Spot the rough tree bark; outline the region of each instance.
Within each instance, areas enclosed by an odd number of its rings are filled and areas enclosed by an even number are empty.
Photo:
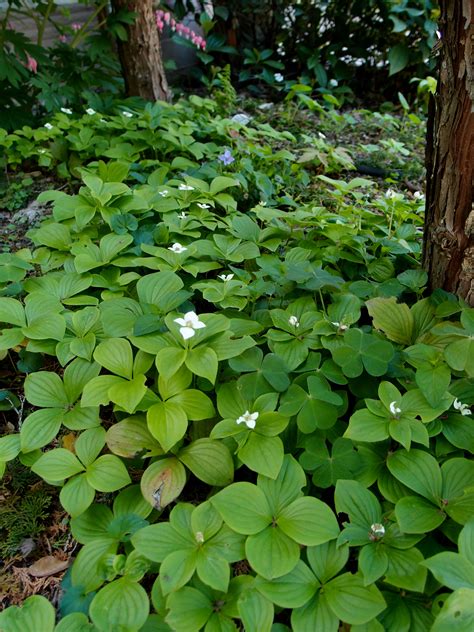
[[[474,175],[474,10],[474,0],[440,0],[440,28],[442,35],[438,88],[433,105],[429,123],[426,159],[427,175],[427,191],[423,262],[429,276],[430,289],[442,288],[454,293],[466,300],[470,305],[474,305],[474,209],[473,205]]]
[[[154,14],[152,0],[112,0],[112,5],[114,12],[122,9],[133,11],[137,14],[134,23],[126,26],[128,39],[124,41],[117,40],[118,50],[127,96],[139,96],[147,100],[162,100],[169,101],[171,97],[163,65],[160,42]]]

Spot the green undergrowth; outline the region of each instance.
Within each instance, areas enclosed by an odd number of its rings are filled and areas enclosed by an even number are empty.
[[[0,614],[0,629],[8,632],[39,628],[43,632],[173,631],[321,632],[435,631],[472,629],[474,506],[474,435],[470,407],[474,401],[474,311],[445,291],[426,294],[427,276],[420,268],[423,198],[353,173],[353,155],[315,133],[304,138],[259,122],[239,123],[219,115],[211,101],[193,98],[174,107],[158,104],[104,118],[94,112],[77,119],[60,113],[47,128],[2,136],[13,166],[24,169],[28,160],[71,180],[70,189],[43,193],[38,200],[51,205],[51,215],[28,234],[34,247],[1,255],[0,350],[23,372],[27,414],[0,442],[0,462],[17,460],[58,490],[62,507],[70,516],[71,534],[82,547],[65,578],[58,613],[46,598],[36,595]]]

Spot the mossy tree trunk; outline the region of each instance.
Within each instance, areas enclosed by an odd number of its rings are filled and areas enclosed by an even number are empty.
[[[423,259],[425,268],[428,272],[430,289],[442,288],[466,300],[470,305],[474,305],[474,210],[473,206],[474,170],[474,64],[473,56],[474,42],[474,0],[440,0],[440,29],[441,33],[440,68],[437,93],[432,104],[429,126],[426,158],[427,174],[427,193]]]
[[[126,89],[127,96],[139,96],[147,100],[162,100],[169,101],[171,96],[168,86],[163,65],[160,42],[154,14],[152,0],[112,0],[113,10],[117,12],[122,9],[136,12],[136,17],[133,23],[126,26],[127,34],[127,41],[116,40]]]

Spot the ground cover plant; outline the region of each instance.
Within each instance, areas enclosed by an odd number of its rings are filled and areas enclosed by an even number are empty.
[[[444,291],[425,293],[426,275],[420,267],[423,197],[417,185],[422,171],[415,153],[404,162],[394,138],[380,136],[383,128],[422,135],[422,116],[346,112],[293,95],[269,124],[257,106],[249,117],[226,118],[212,100],[192,97],[173,106],[160,103],[140,108],[129,100],[108,116],[91,110],[78,117],[62,111],[40,128],[27,128],[0,137],[12,170],[40,169],[54,173],[66,186],[39,195],[52,210],[29,234],[33,246],[0,255],[0,352],[14,369],[16,384],[6,383],[0,404],[10,420],[0,441],[0,461],[6,480],[22,467],[48,490],[48,504],[56,498],[78,547],[55,603],[38,593],[0,613],[0,630],[84,631],[296,631],[417,631],[472,630],[474,507],[473,352],[474,310]],[[384,180],[360,176],[358,162],[391,149],[393,161],[383,165]],[[362,133],[344,147],[340,133],[356,121]],[[290,120],[307,121],[303,127],[286,129]],[[308,123],[309,112],[317,112],[318,128]]]

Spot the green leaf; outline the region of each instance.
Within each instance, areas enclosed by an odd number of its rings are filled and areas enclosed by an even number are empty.
[[[389,471],[400,481],[405,485],[431,501],[438,503],[442,496],[442,478],[440,469],[436,460],[431,454],[420,450],[412,450],[408,452],[405,450],[398,450],[387,458],[387,464]]]
[[[306,484],[306,477],[303,469],[291,455],[285,455],[281,469],[276,479],[272,479],[263,475],[259,475],[257,480],[258,486],[264,493],[266,497],[273,515],[279,515],[283,509],[302,494],[301,490]]]
[[[377,297],[366,302],[369,313],[373,320],[373,326],[378,329],[384,332],[389,339],[395,342],[406,345],[412,344],[413,340],[414,321],[413,316],[406,304],[398,304],[394,298],[385,298]]]
[[[325,593],[329,607],[342,621],[352,624],[362,624],[368,622],[379,614],[387,607],[384,598],[375,585],[366,587],[360,577],[349,573],[346,573],[335,578],[325,585]]]
[[[102,538],[108,535],[109,528],[114,518],[113,514],[107,506],[100,504],[95,504],[80,516],[71,520],[71,530],[75,539],[82,544],[94,541],[97,538]]]
[[[113,455],[103,455],[87,467],[87,479],[90,485],[99,492],[110,492],[115,491],[131,483],[131,480],[126,467],[120,459]]]
[[[324,593],[317,593],[314,598],[301,608],[294,609],[291,615],[292,632],[315,632],[320,630],[326,632],[338,632],[339,628],[339,619],[329,607],[327,598]]]
[[[64,386],[60,377],[55,373],[40,371],[28,375],[25,381],[25,394],[28,401],[35,406],[44,407],[52,407],[63,408],[68,406],[69,402],[65,392]]]
[[[61,490],[60,495],[60,501],[65,510],[74,518],[82,514],[93,502],[95,495],[95,491],[88,482],[85,474],[81,474],[68,480]]]
[[[97,589],[104,584],[103,570],[101,566],[101,562],[105,555],[115,555],[117,548],[117,543],[109,537],[104,537],[95,539],[81,548],[71,569],[71,578],[73,585],[81,586],[84,592],[87,593]]]
[[[101,630],[122,628],[138,630],[144,625],[149,613],[149,602],[146,590],[137,583],[132,581],[127,577],[122,577],[112,582],[100,590],[92,600],[89,611],[92,622]]]
[[[388,566],[384,581],[398,587],[422,593],[424,590],[427,573],[422,565],[424,560],[423,556],[419,550],[415,548],[411,548],[407,550],[401,550],[387,546]]]
[[[230,187],[242,186],[237,179],[224,176],[218,176],[211,181],[209,191],[211,195],[215,195],[220,192]]]
[[[273,623],[274,609],[272,604],[262,595],[256,591],[247,590],[243,592],[238,602],[239,614],[245,630],[254,630],[260,632],[270,632]]]
[[[181,368],[187,356],[187,350],[176,347],[167,347],[159,351],[156,356],[156,364],[160,377],[166,379],[171,379]]]
[[[145,419],[142,415],[137,415],[127,418],[111,426],[107,431],[106,438],[107,446],[112,453],[125,458],[134,458],[139,456],[144,457],[163,453],[158,443],[152,436],[148,429]]]
[[[460,588],[450,595],[447,599],[440,613],[434,623],[431,632],[451,632],[454,630],[457,632],[471,632],[474,627],[474,590],[465,588]]]
[[[108,393],[111,401],[116,404],[130,414],[133,414],[147,392],[147,388],[145,384],[146,380],[145,375],[138,375],[128,381],[123,381],[120,383],[114,384],[109,388]]]
[[[474,520],[472,520],[462,528],[460,535],[459,534],[458,543],[459,553],[474,566]]]
[[[197,550],[189,549],[178,550],[171,553],[165,558],[160,567],[160,583],[164,596],[177,590],[182,587],[190,580],[196,569],[197,557]]]
[[[345,513],[349,516],[351,524],[356,525],[368,530],[372,524],[381,522],[382,510],[378,501],[375,495],[358,482],[353,480],[340,480],[336,482],[335,499],[336,511],[339,513]]]
[[[395,508],[395,514],[401,530],[406,533],[427,533],[435,529],[444,522],[446,515],[438,508],[423,498],[406,496],[398,501]]]
[[[24,421],[21,427],[20,435],[21,439],[21,450],[26,453],[45,446],[49,444],[56,436],[59,431],[64,415],[64,409],[50,408],[35,411],[28,416]]]
[[[81,400],[81,407],[91,407],[110,404],[109,389],[117,385],[119,386],[125,383],[123,379],[119,377],[111,375],[101,375],[92,379],[84,388]]]
[[[468,588],[474,590],[474,565],[462,556],[456,553],[446,551],[438,554],[426,560],[421,562],[425,566],[429,569],[438,581],[445,586],[453,590],[460,588]]]
[[[364,581],[364,587],[372,584],[385,574],[388,564],[388,556],[385,547],[380,546],[378,543],[372,543],[362,547],[359,553],[358,562],[358,570],[362,573]]]
[[[307,555],[309,563],[319,582],[325,583],[339,572],[346,565],[349,555],[349,547],[345,545],[340,546],[334,539],[324,544],[307,548]]]
[[[76,454],[83,464],[86,466],[90,465],[97,457],[100,453],[105,444],[105,431],[102,427],[98,427],[87,430],[80,435],[75,442],[74,447]]]
[[[196,421],[213,418],[215,414],[215,410],[211,400],[206,394],[194,389],[187,389],[173,396],[171,401],[184,409],[189,420]]]
[[[132,379],[133,363],[133,355],[130,343],[125,338],[109,338],[98,345],[94,352],[94,359],[102,366],[113,373],[127,379]]]
[[[257,534],[270,524],[272,520],[272,516],[265,496],[261,490],[256,486],[250,483],[244,482],[239,482],[228,486],[210,499],[212,503],[221,515],[224,521],[234,530],[238,533],[248,535]]]
[[[188,427],[188,420],[185,412],[179,404],[167,401],[169,402],[160,402],[150,407],[147,413],[147,422],[148,428],[153,437],[159,442],[164,452],[169,452],[173,446],[184,437]]]
[[[77,457],[67,450],[62,448],[58,448],[45,453],[37,460],[31,468],[31,470],[43,478],[48,481],[57,482],[74,475],[84,470],[83,466],[77,458]]]
[[[356,441],[367,442],[371,443],[386,440],[389,436],[389,423],[388,418],[384,418],[374,414],[367,409],[362,409],[356,411],[350,418],[348,427],[343,436],[344,438],[348,438]]]
[[[20,453],[21,449],[21,434],[11,434],[0,437],[0,461],[3,462],[9,461],[15,458]]]
[[[40,632],[53,632],[55,624],[55,610],[51,603],[44,597],[39,595],[34,595],[26,599],[22,607],[12,606],[0,613],[0,629],[4,632]]]
[[[256,587],[261,594],[276,605],[283,608],[294,608],[303,606],[307,601],[313,597],[319,587],[319,583],[305,563],[299,560],[293,570],[289,573],[283,576],[268,581],[259,576],[256,581]]]
[[[15,299],[7,297],[0,297],[0,322],[15,325],[21,327],[25,326],[26,322],[24,313],[24,309],[21,303]]]
[[[288,574],[296,565],[300,556],[300,548],[296,542],[285,534],[282,530],[273,526],[269,526],[255,535],[248,536],[245,546],[246,556],[253,569],[260,575],[270,580]]]
[[[178,456],[179,460],[187,466],[195,476],[209,485],[223,487],[232,483],[234,470],[233,460],[227,447],[222,442],[211,439],[202,438],[195,441],[179,451]]]
[[[336,538],[339,534],[339,527],[335,515],[325,503],[315,498],[309,497],[304,497],[296,500],[282,510],[277,517],[277,523],[283,532],[300,544],[311,546],[322,544]]]
[[[175,632],[199,632],[203,627],[213,612],[213,607],[211,602],[208,597],[196,589],[191,587],[185,587],[180,590],[171,594],[166,602],[170,612],[166,617],[166,621]]]
[[[188,534],[181,533],[168,523],[158,523],[143,528],[136,532],[132,537],[132,541],[133,545],[137,551],[152,561],[157,562],[162,562],[170,554],[178,550],[194,550],[196,547],[196,542],[190,539]]]
[[[175,458],[167,458],[152,463],[144,472],[141,479],[140,485],[143,496],[154,508],[160,510],[176,499],[180,494],[186,482],[186,474],[185,469],[181,463]]]
[[[202,346],[188,351],[185,361],[187,368],[196,375],[207,379],[214,385],[218,368],[218,360],[215,351],[209,347]]]
[[[419,368],[416,372],[415,376],[416,382],[429,404],[434,408],[438,407],[441,403],[449,387],[451,380],[451,373],[448,367],[442,364],[441,366],[425,368]]]
[[[407,65],[409,60],[409,49],[405,44],[399,43],[394,46],[390,49],[388,57],[390,65],[389,76],[397,73],[404,69]]]
[[[204,547],[198,551],[196,570],[198,577],[207,585],[216,590],[223,592],[227,592],[230,576],[230,568],[228,562],[222,558],[217,556],[214,556]]]
[[[245,444],[238,452],[239,459],[252,470],[271,478],[276,478],[282,466],[284,454],[284,449],[282,441],[279,437],[266,437],[251,431]]]

